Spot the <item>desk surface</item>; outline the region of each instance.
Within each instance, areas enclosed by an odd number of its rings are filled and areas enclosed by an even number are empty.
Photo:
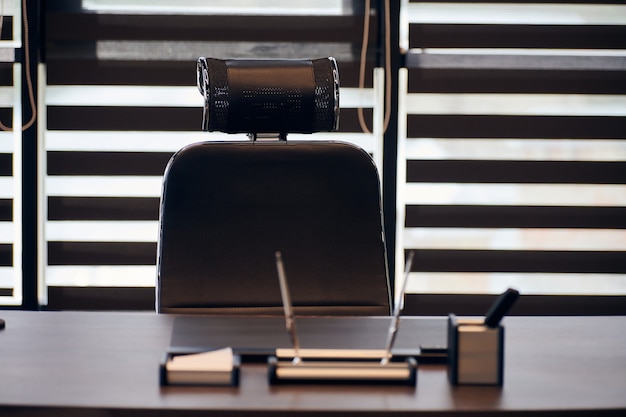
[[[328,385],[269,386],[264,364],[243,364],[240,387],[159,387],[158,364],[169,345],[174,316],[143,313],[44,312],[0,311],[8,326],[0,332],[0,415],[125,416],[197,415],[210,416],[273,416],[279,413],[310,416],[315,414],[334,415],[481,415],[488,411],[515,412],[536,416],[551,413],[566,415],[622,415],[626,409],[626,317],[510,317],[505,320],[505,387],[453,387],[448,384],[445,365],[420,365],[417,387]],[[418,319],[403,318],[397,344],[409,344]],[[251,329],[275,319],[247,319]],[[243,319],[230,318],[236,324]]]

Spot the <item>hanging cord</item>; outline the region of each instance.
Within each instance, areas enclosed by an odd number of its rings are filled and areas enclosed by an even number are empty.
[[[390,9],[389,0],[384,0],[384,23],[385,45],[385,113],[383,125],[383,134],[387,129],[390,121],[391,111],[391,49],[390,20]],[[369,40],[370,0],[366,0],[365,7],[363,29],[363,36],[360,60],[359,85],[359,89],[364,89],[365,79],[365,72],[367,51]],[[363,108],[360,106],[357,110],[359,123],[364,133],[372,133],[365,122]]]
[[[24,131],[33,125],[37,116],[37,112],[34,94],[30,72],[30,58],[29,54],[30,50],[29,39],[29,33],[27,17],[27,13],[26,0],[22,0],[22,5],[23,28],[24,32],[24,53],[25,71],[30,105],[32,112],[31,119],[26,124],[22,126],[21,130]],[[5,125],[0,120],[0,129],[6,131],[12,131],[13,129]],[[4,0],[0,0],[3,12],[4,7]],[[3,20],[3,13],[0,16],[0,21]],[[0,24],[0,39],[1,37],[1,22]]]

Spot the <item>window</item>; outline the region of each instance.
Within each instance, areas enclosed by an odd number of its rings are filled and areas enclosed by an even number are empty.
[[[22,301],[22,270],[21,266],[22,244],[21,214],[22,202],[22,127],[21,69],[21,64],[15,60],[15,51],[21,47],[21,25],[13,23],[19,20],[21,10],[17,1],[5,1],[0,4],[0,169],[0,305],[20,305]]]
[[[626,293],[625,257],[626,151],[626,96],[623,86],[626,52],[624,41],[616,41],[625,32],[626,6],[613,4],[442,2],[403,2],[401,47],[406,51],[406,68],[400,75],[400,122],[398,170],[398,253],[413,249],[418,251],[408,291],[419,293],[449,293],[478,294],[499,293],[511,285],[525,294],[622,295]],[[398,255],[396,270],[402,267],[403,257]]]
[[[40,194],[46,216],[40,227],[43,231],[42,247],[46,248],[41,275],[44,290],[40,294],[40,302],[52,308],[72,306],[91,308],[101,299],[134,293],[144,301],[135,305],[152,308],[154,296],[158,208],[162,176],[170,155],[188,143],[206,140],[225,140],[226,134],[200,132],[203,101],[195,85],[195,61],[199,56],[284,58],[334,56],[338,62],[342,84],[340,133],[306,135],[306,139],[336,139],[356,143],[371,153],[382,167],[382,102],[383,74],[376,68],[374,46],[368,57],[366,89],[358,90],[359,49],[362,36],[363,12],[361,2],[328,1],[324,2],[255,2],[199,2],[195,1],[159,2],[84,1],[81,9],[62,3],[49,4],[46,14],[46,68],[41,81],[44,86],[41,98],[47,109],[43,135],[44,185]],[[362,133],[357,120],[357,106],[366,107],[367,121],[374,133]],[[375,38],[376,22],[373,14],[371,29]],[[289,140],[299,140],[303,135],[290,135]],[[243,135],[229,139],[247,139]]]
[[[0,42],[0,121],[17,126],[25,123],[30,111],[21,66],[25,53],[39,63],[31,72],[36,77],[37,129],[0,133],[0,305],[21,305],[28,299],[46,308],[153,309],[159,200],[163,170],[172,154],[190,142],[225,139],[225,135],[200,132],[202,100],[195,87],[195,62],[198,57],[336,57],[341,75],[341,120],[339,133],[313,135],[312,139],[337,139],[356,143],[372,154],[381,172],[391,277],[400,281],[406,250],[416,250],[407,303],[408,314],[480,313],[494,295],[513,285],[531,300],[527,312],[563,313],[562,306],[571,312],[625,313],[626,271],[626,7],[620,2],[389,1],[373,2],[368,12],[361,0],[290,1],[286,0],[164,1],[84,0],[30,1],[32,52],[24,51],[20,0],[0,0],[2,28]],[[365,54],[364,89],[359,88],[364,22],[368,21],[369,44]],[[372,133],[363,133],[358,108],[364,108],[365,122]],[[393,110],[387,131],[385,108]],[[390,7],[390,25],[385,25],[386,4]],[[390,54],[391,69],[385,71],[386,51]]]

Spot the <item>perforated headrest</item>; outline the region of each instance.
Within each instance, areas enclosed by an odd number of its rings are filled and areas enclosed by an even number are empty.
[[[277,133],[283,135],[290,133],[311,133],[323,131],[332,131],[338,129],[339,111],[339,79],[336,61],[331,57],[312,60],[218,59],[200,57],[197,62],[197,81],[200,92],[205,97],[205,103],[202,128],[206,131],[219,131],[229,133]]]

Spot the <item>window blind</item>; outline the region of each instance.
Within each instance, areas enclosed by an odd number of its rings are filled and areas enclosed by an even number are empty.
[[[294,6],[268,16],[266,10],[247,9],[242,15],[235,2],[225,8],[212,8],[202,3],[182,1],[178,6],[156,4],[142,7],[115,4],[102,7],[102,2],[91,1],[78,8],[70,2],[47,2],[46,7],[46,68],[41,80],[45,114],[42,152],[46,155],[39,170],[44,176],[40,199],[46,214],[42,222],[44,255],[42,277],[44,288],[40,302],[52,308],[153,308],[159,197],[163,171],[173,152],[189,143],[210,140],[247,140],[244,136],[201,132],[202,99],[195,86],[195,62],[198,56],[248,58],[296,58],[334,56],[338,62],[341,80],[341,103],[340,133],[289,136],[288,140],[343,140],[357,144],[371,153],[378,164],[382,164],[383,73],[376,65],[375,46],[367,56],[366,89],[358,90],[359,55],[364,11],[348,2],[335,2],[315,14],[300,11]],[[364,106],[367,120],[374,133],[361,133],[355,109]],[[377,28],[376,17],[371,16],[371,37],[375,39]]]
[[[15,60],[15,51],[21,48],[21,27],[19,23],[21,10],[17,1],[8,1],[1,5],[0,14],[0,120],[2,124],[0,131],[0,305],[20,305],[22,300],[22,275],[21,271],[22,251],[21,215],[22,211],[21,197],[22,137],[21,128],[22,124],[21,97],[21,64]]]
[[[513,285],[525,294],[594,295],[626,295],[626,5],[608,2],[403,2],[401,13],[401,49],[405,53],[406,67],[400,70],[397,251],[396,270],[402,270],[406,250],[417,250],[408,291],[425,294],[495,294]]]

